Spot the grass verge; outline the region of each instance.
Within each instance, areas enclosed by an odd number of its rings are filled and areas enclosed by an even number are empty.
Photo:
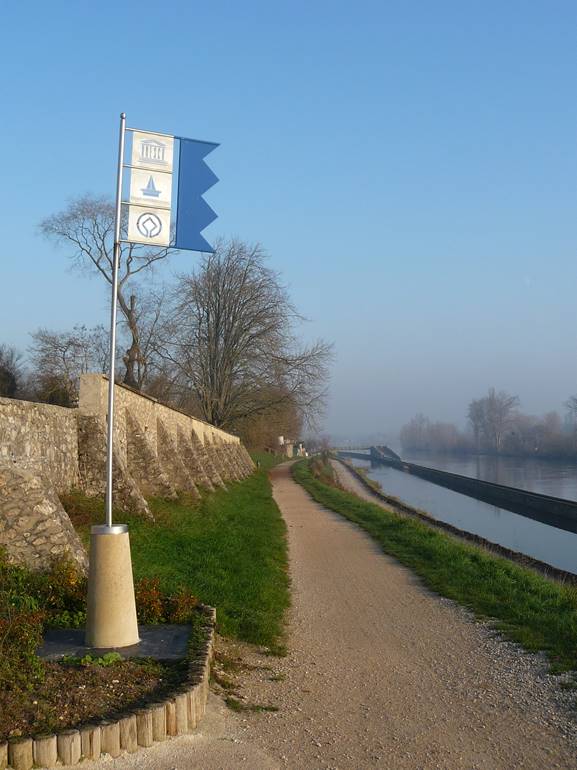
[[[293,476],[311,495],[315,500],[357,524],[368,532],[385,551],[413,570],[429,588],[440,594],[456,601],[474,612],[478,617],[494,619],[496,628],[509,638],[531,651],[544,651],[548,654],[553,672],[577,669],[577,587],[556,583],[530,570],[491,554],[476,546],[463,543],[416,520],[404,517],[362,500],[353,494],[325,484],[312,474],[308,462],[302,461],[293,466]]]
[[[228,489],[204,495],[199,503],[153,499],[149,501],[156,519],[155,524],[120,512],[116,520],[129,523],[134,574],[136,579],[148,578],[157,581],[162,591],[173,593],[183,589],[191,591],[203,602],[217,608],[219,630],[223,635],[266,646],[275,652],[283,652],[284,626],[284,613],[289,604],[289,589],[285,524],[273,499],[267,472],[275,463],[274,456],[263,454],[254,457],[261,462],[259,470],[243,481],[228,484]],[[76,494],[65,499],[64,503],[75,525],[86,539],[90,523],[100,520],[102,503]]]

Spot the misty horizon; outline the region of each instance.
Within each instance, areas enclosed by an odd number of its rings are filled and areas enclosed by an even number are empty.
[[[210,241],[233,234],[247,243],[260,242],[306,322],[299,331],[306,342],[321,338],[334,344],[327,414],[320,431],[337,436],[393,435],[417,413],[465,428],[468,403],[494,387],[518,396],[524,414],[564,413],[563,403],[577,391],[577,273],[575,103],[574,7],[562,3],[553,14],[544,6],[504,6],[392,7],[370,2],[363,14],[344,8],[247,8],[218,15],[207,9],[182,9],[189,25],[206,31],[192,51],[183,24],[169,48],[157,39],[155,25],[144,18],[139,33],[142,50],[170,51],[174,65],[172,78],[151,71],[146,89],[164,94],[160,101],[144,99],[131,74],[101,56],[100,38],[123,40],[110,28],[107,13],[95,13],[90,36],[79,33],[82,16],[39,13],[37,25],[27,25],[19,5],[6,8],[5,70],[24,47],[27,63],[4,84],[5,114],[18,114],[20,119],[3,127],[7,145],[0,199],[5,224],[0,342],[25,352],[39,327],[65,332],[76,324],[108,326],[109,298],[107,285],[69,270],[69,253],[39,237],[38,224],[83,192],[112,196],[114,190],[117,117],[122,108],[131,124],[219,142],[210,163],[220,181],[205,197],[219,218],[202,233]],[[197,255],[181,252],[155,272],[156,287],[199,265]],[[120,8],[117,29],[133,24],[130,9]],[[196,67],[208,75],[195,81],[193,100],[188,75]],[[34,163],[21,163],[39,143],[52,152],[35,152]],[[80,69],[64,65],[75,57],[84,61]]]

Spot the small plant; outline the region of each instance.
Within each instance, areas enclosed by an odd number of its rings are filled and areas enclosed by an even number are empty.
[[[191,623],[196,614],[195,610],[200,602],[197,597],[183,587],[179,587],[174,594],[165,594],[160,587],[160,581],[156,578],[143,578],[136,583],[135,589],[137,612],[139,622],[144,624],[173,623],[180,624]]]
[[[215,659],[222,670],[226,672],[237,672],[243,668],[243,663],[240,657],[233,657],[227,654],[217,651],[215,654]]]
[[[85,626],[86,622],[86,611],[82,610],[72,611],[64,610],[61,612],[51,615],[49,625],[53,628],[79,628]]]
[[[163,597],[158,578],[142,578],[136,583],[135,590],[136,603],[138,618],[139,622],[145,624],[156,624],[164,622],[164,606]]]
[[[68,656],[63,656],[62,661],[64,664],[74,666],[86,666],[111,667],[123,661],[122,656],[116,652],[109,652],[101,656],[95,656],[88,654],[82,657]]]
[[[0,690],[30,689],[37,680],[42,678],[44,673],[44,665],[36,655],[36,650],[42,641],[42,630],[45,613],[38,598],[30,588],[30,573],[25,569],[8,564],[5,553],[0,550]]]
[[[198,598],[181,586],[178,591],[168,598],[167,616],[168,622],[178,624],[189,623],[192,616],[198,606],[199,602]]]
[[[232,690],[236,687],[234,680],[221,673],[218,672],[213,669],[211,673],[211,680],[225,690]]]
[[[81,664],[86,666],[93,665],[103,667],[108,667],[113,666],[123,661],[122,656],[116,652],[109,652],[101,656],[95,657],[89,654],[88,654],[81,659]]]
[[[310,462],[310,469],[313,476],[323,483],[336,488],[341,488],[337,478],[336,473],[330,461],[330,455],[326,452],[322,452],[320,456],[313,458]]]
[[[61,611],[76,612],[85,610],[87,586],[86,578],[80,573],[74,563],[67,559],[60,558],[53,561],[48,571],[43,573],[30,573],[30,583],[32,590],[37,596],[42,606],[47,612],[49,617],[52,613],[56,615]]]
[[[280,709],[276,706],[270,705],[254,704],[244,703],[233,696],[227,696],[225,700],[226,705],[232,710],[238,712],[248,711],[255,712],[276,712]]]
[[[36,656],[36,651],[42,640],[42,626],[43,614],[39,612],[22,611],[16,610],[5,604],[0,596],[0,689],[8,691],[22,689],[30,689],[36,681],[44,677],[44,663]]]

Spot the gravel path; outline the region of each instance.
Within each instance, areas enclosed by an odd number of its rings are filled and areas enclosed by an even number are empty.
[[[246,704],[276,705],[278,712],[231,712],[215,696],[199,734],[174,741],[113,763],[120,770],[148,767],[163,770],[197,767],[207,770],[243,768],[344,769],[385,768],[392,770],[493,770],[577,768],[577,733],[566,707],[573,696],[559,690],[558,680],[548,676],[542,658],[521,653],[515,646],[501,641],[486,626],[474,622],[463,610],[425,590],[410,572],[380,552],[372,540],[352,524],[314,503],[303,489],[292,481],[287,464],[272,471],[274,495],[288,526],[293,599],[289,630],[289,654],[280,660],[244,647],[224,645],[224,653],[243,657],[245,668],[233,675],[235,689]],[[356,480],[343,468],[341,477],[354,488]]]

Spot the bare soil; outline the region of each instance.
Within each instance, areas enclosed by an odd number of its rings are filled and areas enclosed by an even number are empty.
[[[71,728],[138,707],[148,701],[163,697],[184,678],[181,664],[166,665],[151,661],[125,661],[106,667],[91,665],[69,665],[58,663],[47,663],[45,678],[30,692],[14,691],[0,691],[0,740],[15,736],[45,733]]]

